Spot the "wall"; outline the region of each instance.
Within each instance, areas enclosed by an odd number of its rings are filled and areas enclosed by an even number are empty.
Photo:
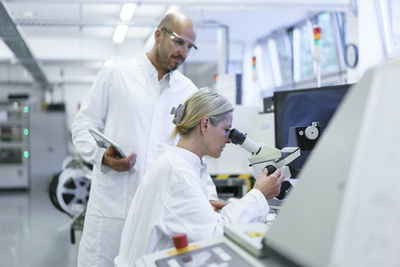
[[[364,0],[362,1],[358,1],[358,8],[356,16],[351,10],[347,11],[347,19],[346,38],[345,36],[346,43],[353,43],[358,45],[359,57],[358,65],[356,69],[348,69],[348,82],[351,83],[357,82],[368,69],[382,62],[385,58],[383,45],[380,33],[378,20],[376,12],[375,0]]]
[[[385,59],[383,47],[381,37],[378,26],[379,24],[377,20],[376,11],[375,0],[364,0],[359,2],[359,22],[359,50],[360,54],[359,71],[361,76],[366,70],[380,63]]]
[[[79,106],[83,101],[86,95],[90,88],[91,84],[89,82],[88,84],[74,85],[65,85],[64,90],[64,100],[66,104],[66,120],[67,130],[70,131],[72,122],[76,115],[79,109]]]

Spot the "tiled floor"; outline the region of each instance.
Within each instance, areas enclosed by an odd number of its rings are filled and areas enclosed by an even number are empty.
[[[76,244],[70,244],[70,228],[71,218],[54,207],[49,198],[47,188],[48,182],[41,182],[41,184],[33,185],[29,191],[0,191],[0,266],[15,267],[65,267],[76,266],[77,253],[80,233],[76,234]]]

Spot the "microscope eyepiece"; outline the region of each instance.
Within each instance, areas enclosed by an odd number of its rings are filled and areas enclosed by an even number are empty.
[[[246,139],[246,135],[241,132],[240,131],[233,128],[230,132],[229,137],[229,138],[233,144],[239,145],[243,144],[243,143]]]
[[[246,135],[238,130],[234,129],[232,129],[229,134],[228,138],[230,139],[233,144],[239,145],[241,146],[248,151],[253,154],[257,154],[260,151],[261,147],[261,146],[253,142],[252,140],[248,139]]]

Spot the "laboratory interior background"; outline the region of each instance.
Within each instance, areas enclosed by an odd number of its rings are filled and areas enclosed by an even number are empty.
[[[299,198],[309,212],[319,202],[309,190],[319,191],[318,182],[307,189],[301,183],[315,168],[301,168],[309,160],[320,161],[323,166],[336,157],[322,156],[331,153],[318,144],[337,132],[327,126],[330,119],[316,116],[328,105],[331,118],[341,107],[341,100],[348,91],[358,88],[360,92],[366,92],[371,84],[384,90],[384,75],[400,64],[384,65],[400,56],[400,0],[248,0],[208,1],[192,0],[178,1],[156,0],[129,1],[113,0],[1,0],[0,5],[0,266],[76,266],[77,255],[85,206],[89,195],[91,166],[80,158],[71,142],[71,124],[84,98],[102,67],[130,57],[140,56],[152,47],[155,29],[163,16],[169,12],[180,11],[189,15],[196,25],[198,50],[190,54],[179,70],[191,79],[197,87],[212,87],[235,104],[233,126],[243,132],[257,144],[264,144],[281,149],[286,146],[300,146],[301,157],[307,156],[292,166],[292,177],[299,181],[290,183],[271,206],[276,206],[277,221],[272,223],[271,231],[283,225],[295,229],[297,219],[301,225],[302,216],[309,218],[315,215],[298,212],[290,224],[278,224],[290,216],[284,201]],[[221,199],[241,198],[255,182],[249,162],[250,153],[236,145],[228,145],[219,159],[209,159],[208,167]],[[291,114],[283,113],[285,99],[299,93],[311,95],[317,92],[329,92],[320,100],[297,106]],[[323,184],[318,196],[323,204],[324,195],[330,192],[327,184]],[[343,124],[342,133],[350,124],[366,120],[365,117],[355,117],[353,123]],[[298,127],[296,140],[290,137],[294,126]],[[334,245],[325,245],[325,255],[329,255]],[[307,131],[311,126],[319,130],[317,136]],[[347,152],[343,154],[362,157],[361,153]],[[347,110],[360,106],[356,100]],[[360,151],[355,144],[349,150]],[[378,77],[363,81],[365,76]],[[302,199],[309,195],[310,204]],[[332,208],[329,202],[322,210]],[[345,116],[337,116],[337,124]],[[332,216],[341,217],[339,210]],[[383,157],[390,166],[391,159]],[[381,244],[391,244],[389,239]],[[359,93],[358,99],[366,99]],[[330,242],[323,240],[314,244]],[[340,161],[335,170],[341,168]]]

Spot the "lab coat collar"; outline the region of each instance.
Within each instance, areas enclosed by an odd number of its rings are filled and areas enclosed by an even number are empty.
[[[152,77],[156,77],[158,80],[158,72],[157,70],[148,57],[147,54],[144,54],[144,64],[147,71]],[[170,77],[174,71],[172,71],[170,72],[165,74],[160,81],[161,82],[165,81],[166,82],[167,82],[169,86],[170,82]]]
[[[161,144],[162,148],[166,150],[166,151],[175,154],[173,155],[178,155],[187,161],[192,166],[198,167],[200,170],[207,169],[207,164],[203,161],[204,160],[199,158],[199,156],[192,152],[186,149],[185,149],[175,146],[168,144]]]

